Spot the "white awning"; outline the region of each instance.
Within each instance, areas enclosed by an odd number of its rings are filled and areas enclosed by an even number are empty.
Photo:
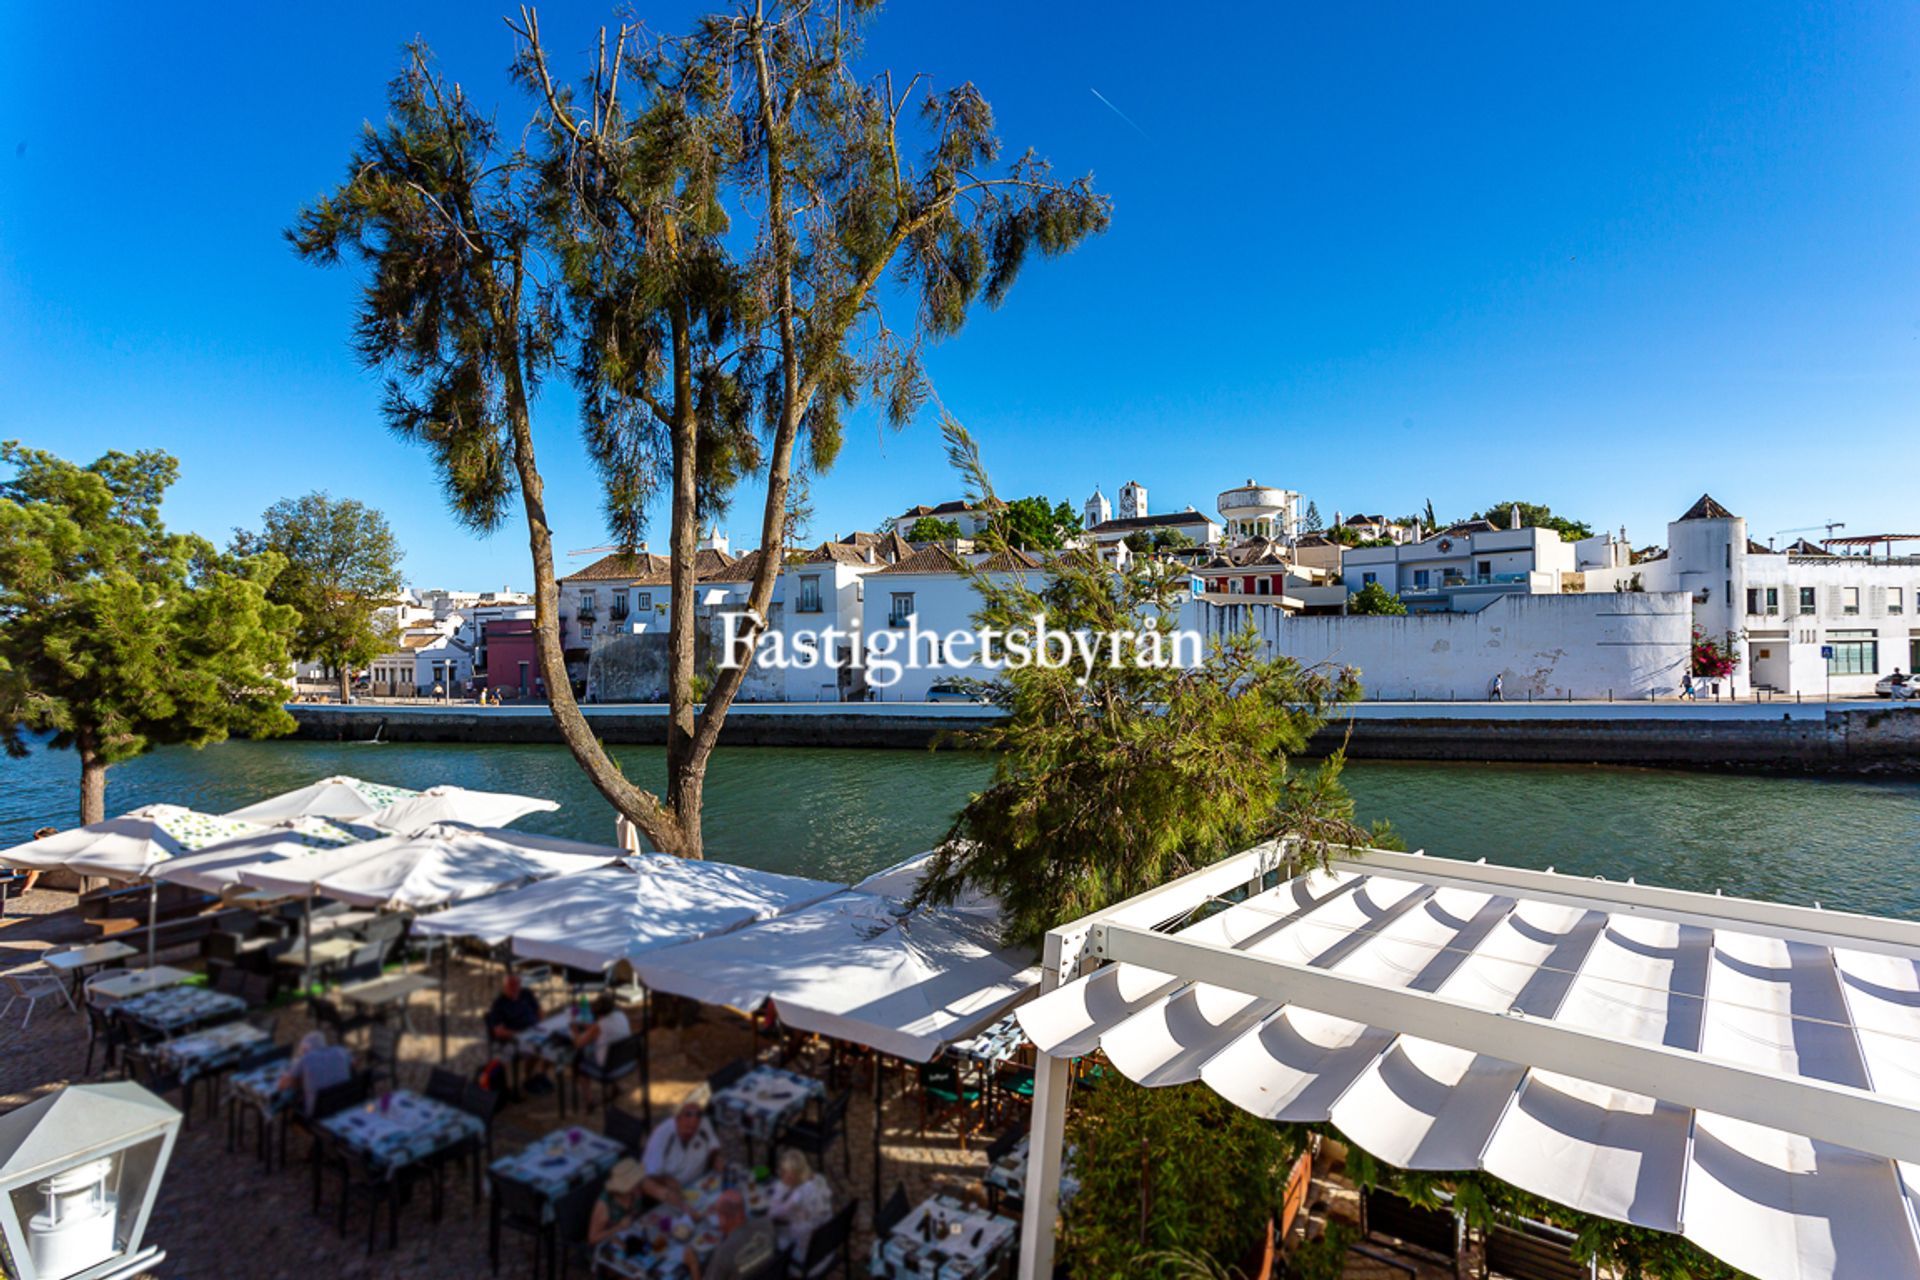
[[[696,861],[658,854],[627,856],[626,865],[566,875],[417,918],[414,930],[496,944],[510,940],[520,957],[594,971],[659,947],[706,938],[810,905],[844,889],[842,885],[708,861]]]
[[[0,863],[31,869],[69,867],[81,873],[128,881],[141,880],[164,861],[220,842],[259,832],[260,824],[200,812],[173,805],[159,804],[145,806],[108,820],[25,843],[0,852]]]
[[[1761,1280],[1902,1280],[1920,1275],[1914,1176],[1920,1160],[1920,925],[1369,850],[1336,871],[1292,879],[1171,934],[1142,928],[1143,916],[1084,921],[1093,952],[1115,962],[1024,1005],[1020,1023],[1042,1052],[1058,1058],[1100,1048],[1123,1075],[1151,1087],[1198,1079],[1249,1112],[1276,1121],[1331,1122],[1360,1147],[1394,1166],[1441,1171],[1480,1170],[1574,1209],[1684,1236]]]
[[[336,850],[381,835],[372,829],[337,824],[322,818],[306,817],[277,822],[255,834],[221,842],[159,864],[152,873],[155,880],[182,884],[205,892],[220,893],[240,882],[241,873],[249,868],[312,856],[321,851]]]
[[[400,834],[410,834],[439,823],[459,823],[477,827],[503,827],[531,813],[557,810],[560,806],[554,801],[522,795],[474,790],[449,785],[434,787],[382,808],[369,817],[373,824]]]
[[[623,855],[615,848],[503,830],[475,828],[448,823],[432,826],[412,835],[395,835],[287,861],[252,866],[240,871],[240,881],[255,888],[301,896],[315,893],[365,907],[418,910],[494,893],[537,880],[603,866]]]
[[[387,807],[421,794],[416,790],[369,782],[347,775],[335,775],[232,811],[226,816],[259,822],[306,817],[335,818],[349,820],[366,818]]]
[[[906,910],[903,899],[854,889],[807,908],[712,939],[646,953],[634,963],[638,976],[651,989],[743,1011],[757,1010],[770,1000],[787,1026],[867,1046],[895,1057],[925,1063],[947,1045],[971,1036],[1000,1017],[1030,991],[1040,976],[1031,949],[1002,947],[997,935],[998,917],[977,911],[946,909]],[[868,882],[896,889],[916,879],[887,878]]]

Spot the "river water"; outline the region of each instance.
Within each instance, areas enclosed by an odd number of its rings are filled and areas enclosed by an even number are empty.
[[[1589,874],[1843,909],[1920,918],[1920,781],[1777,776],[1587,767],[1357,762],[1346,773],[1363,819],[1389,818],[1411,847],[1446,856]],[[705,825],[709,857],[832,879],[851,879],[930,846],[990,771],[989,758],[970,753],[891,750],[722,747],[710,768]],[[166,748],[110,770],[109,813],[165,801],[218,813],[337,772],[415,788],[445,783],[543,796],[560,802],[560,811],[523,819],[525,829],[610,842],[613,814],[560,746],[233,741],[200,750]],[[0,762],[0,849],[27,838],[40,825],[70,826],[77,801],[77,762],[70,753],[37,750],[26,759]],[[628,776],[653,787],[664,781],[664,753],[656,747],[613,748]]]

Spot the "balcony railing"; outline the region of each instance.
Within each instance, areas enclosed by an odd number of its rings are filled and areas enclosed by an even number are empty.
[[[1414,585],[1402,593],[1433,592],[1464,588],[1524,585],[1529,583],[1531,575],[1523,572],[1476,575],[1445,574],[1437,581],[1430,581],[1425,585]]]
[[[591,622],[597,617],[595,605],[587,604],[581,604],[576,613],[576,617],[582,622]]]

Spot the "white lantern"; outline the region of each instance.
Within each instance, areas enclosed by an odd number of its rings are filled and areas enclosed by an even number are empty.
[[[142,1248],[142,1236],[181,1122],[181,1112],[136,1083],[117,1082],[67,1087],[0,1117],[0,1233],[4,1234],[5,1275],[23,1280],[117,1280],[152,1268],[165,1255],[156,1247]]]

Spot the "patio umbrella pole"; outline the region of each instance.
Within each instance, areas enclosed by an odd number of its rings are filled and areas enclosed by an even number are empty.
[[[147,932],[147,965],[150,970],[155,966],[156,954],[157,910],[157,881],[150,880],[149,906]]]
[[[642,986],[640,1071],[644,1122],[650,1132],[652,1127],[650,1069],[651,990]]]
[[[439,949],[441,953],[440,1003],[440,1060],[444,1065],[448,1055],[447,989],[449,978],[449,955],[453,939],[445,937]]]
[[[304,936],[303,983],[310,996],[313,978],[311,963],[312,944],[313,892],[311,886],[305,900]]]
[[[877,1049],[873,1055],[874,1101],[872,1169],[872,1207],[873,1219],[876,1226],[881,1203],[881,1172],[882,1150],[881,1136],[884,1104],[884,1094],[882,1081],[883,1059]]]

